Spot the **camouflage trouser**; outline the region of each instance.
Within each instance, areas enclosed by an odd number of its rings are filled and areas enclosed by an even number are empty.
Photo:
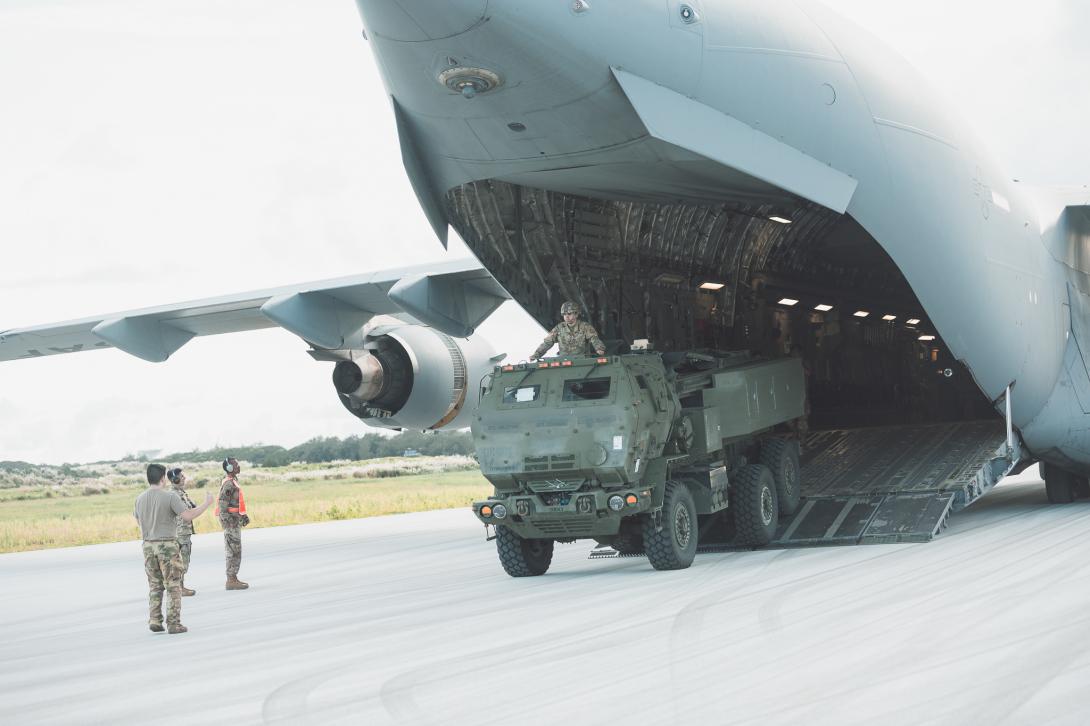
[[[168,603],[166,609],[166,618],[168,625],[176,626],[180,624],[181,595],[181,579],[184,571],[180,550],[177,541],[143,542],[145,569],[149,585],[149,623],[162,625],[163,619],[162,609],[164,589],[168,595]]]
[[[182,572],[183,577],[187,573],[190,565],[192,548],[192,543],[191,536],[188,535],[183,537],[178,537],[178,543],[182,560],[183,567]]]
[[[242,552],[241,529],[236,523],[221,522],[223,526],[224,541],[225,545],[226,569],[226,573],[228,577],[237,576],[240,568]]]

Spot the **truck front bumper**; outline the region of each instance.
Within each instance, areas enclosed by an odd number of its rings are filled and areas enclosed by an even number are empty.
[[[623,490],[546,494],[513,494],[473,503],[473,512],[482,523],[489,525],[504,525],[524,539],[572,539],[605,537],[618,534],[623,518],[650,511],[652,506],[651,491]]]

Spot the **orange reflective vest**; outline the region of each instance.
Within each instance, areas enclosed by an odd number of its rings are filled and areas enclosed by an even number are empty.
[[[238,507],[227,507],[227,513],[241,516],[246,514],[246,509],[244,497],[242,490],[237,484],[237,481],[231,479],[231,476],[224,479],[221,485],[221,492],[224,485],[229,481],[234,481],[234,483],[238,492]],[[221,513],[219,503],[218,500],[214,513],[218,517]]]

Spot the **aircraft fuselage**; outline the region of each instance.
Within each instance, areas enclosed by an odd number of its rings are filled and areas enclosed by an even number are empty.
[[[701,341],[712,324],[728,327],[737,343],[746,313],[776,302],[752,291],[759,284],[810,295],[805,304],[840,296],[836,336],[852,325],[875,325],[888,309],[899,313],[889,326],[901,326],[917,303],[924,322],[910,334],[936,332],[951,358],[962,363],[987,401],[995,404],[1011,385],[1012,422],[1036,456],[1090,465],[1090,427],[1071,423],[1083,410],[1072,393],[1072,369],[1083,360],[1074,343],[1082,308],[1071,299],[1090,287],[1064,250],[1072,241],[1057,204],[1042,206],[1029,190],[1005,176],[909,64],[863,31],[812,0],[608,0],[528,2],[517,0],[358,0],[368,34],[396,109],[406,165],[425,210],[441,235],[449,221],[506,288],[544,324],[565,297],[587,300],[600,326],[685,347]],[[691,287],[713,277],[725,284],[724,302],[709,303],[711,311],[663,319],[663,308],[704,304]],[[870,319],[854,319],[848,306],[869,307]],[[775,346],[787,323],[773,323]]]

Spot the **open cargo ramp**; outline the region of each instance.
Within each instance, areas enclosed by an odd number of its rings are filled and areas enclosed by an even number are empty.
[[[782,522],[771,547],[788,547],[919,542],[930,541],[943,530],[950,515],[980,498],[1013,469],[1017,460],[1008,449],[1003,420],[992,421],[910,425],[814,432],[806,436],[801,460],[802,500],[796,514]],[[728,551],[742,548],[736,544],[702,544],[700,552]],[[591,552],[592,559],[618,556],[612,548],[603,546]]]
[[[796,514],[782,523],[773,545],[788,546],[930,541],[945,527],[948,515],[965,507],[983,495],[1015,466],[1006,448],[1006,434],[1002,420],[887,427],[811,433],[806,439],[802,459],[802,501]]]

